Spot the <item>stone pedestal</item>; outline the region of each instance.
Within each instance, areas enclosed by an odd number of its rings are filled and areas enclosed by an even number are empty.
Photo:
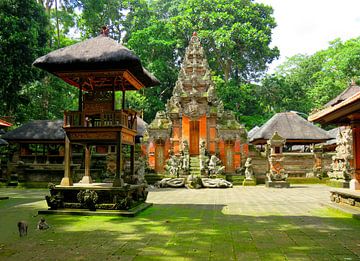
[[[242,184],[244,186],[256,186],[257,184],[256,180],[255,179],[251,180],[245,179]]]
[[[93,182],[91,176],[83,176],[83,177],[80,182],[80,183],[85,184],[91,184]]]
[[[352,179],[349,183],[349,189],[354,191],[355,190],[359,190],[360,192],[360,182],[358,180],[354,179]]]
[[[266,187],[271,188],[288,188],[290,187],[290,183],[286,181],[266,181],[265,184]]]
[[[340,188],[349,188],[349,181],[339,180],[335,180],[331,179],[326,182],[326,185],[333,187]]]

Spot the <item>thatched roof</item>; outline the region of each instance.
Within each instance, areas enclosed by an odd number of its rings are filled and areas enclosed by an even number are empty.
[[[250,131],[249,131],[247,135],[249,137],[247,138],[251,140],[252,136],[261,128],[258,126],[253,127]]]
[[[40,57],[34,61],[33,65],[56,75],[60,72],[68,72],[101,71],[128,70],[145,86],[154,86],[159,84],[159,81],[146,70],[142,67],[140,59],[131,51],[114,40],[107,36],[99,35],[99,36],[51,52],[44,56]]]
[[[286,139],[286,143],[299,144],[305,144],[318,143],[323,142],[332,138],[326,131],[314,125],[295,113],[291,112],[285,112],[281,113],[276,113],[273,117],[257,130],[250,140],[251,143],[256,144],[265,144],[267,140],[271,138],[273,134],[277,131],[279,135]]]
[[[25,124],[14,130],[6,133],[1,137],[4,139],[11,142],[47,142],[59,142],[63,143],[65,138],[65,132],[63,129],[63,120],[53,120],[55,121],[47,120],[36,120]],[[137,116],[137,136],[142,136],[144,132],[147,123]]]
[[[65,133],[62,127],[64,122],[61,120],[57,120],[53,121],[49,120],[36,120],[25,124],[11,131],[4,134],[2,138],[8,141],[26,141],[43,142],[47,142],[51,141],[56,142],[63,142],[65,138]]]
[[[359,86],[354,83],[353,82],[350,86],[337,96],[333,99],[324,105],[324,107],[334,106],[335,105],[343,101],[357,93],[360,92],[360,86]]]
[[[9,144],[8,143],[6,140],[0,138],[0,146],[4,146]]]

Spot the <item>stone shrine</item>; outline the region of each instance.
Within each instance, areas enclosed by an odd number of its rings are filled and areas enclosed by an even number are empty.
[[[210,161],[212,155],[217,156],[223,164],[225,173],[234,173],[236,169],[242,167],[242,163],[246,158],[248,148],[246,142],[246,132],[243,126],[235,119],[235,115],[230,111],[225,111],[222,101],[217,97],[209,66],[198,36],[194,32],[186,50],[185,55],[173,93],[166,106],[166,111],[159,111],[147,130],[147,137],[144,137],[144,149],[148,155],[149,167],[158,173],[162,173],[168,159],[175,161],[174,157],[182,158],[177,161],[190,165],[179,168],[180,174],[192,174],[208,176],[208,168],[203,165]]]

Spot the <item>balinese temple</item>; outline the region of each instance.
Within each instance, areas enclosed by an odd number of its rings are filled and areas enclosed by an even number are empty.
[[[135,139],[137,132],[137,112],[125,107],[125,99],[126,91],[139,90],[144,87],[158,85],[159,81],[144,69],[139,58],[131,51],[107,36],[109,31],[105,26],[101,34],[97,37],[63,48],[54,51],[36,60],[33,65],[51,73],[77,88],[79,92],[78,99],[78,111],[65,111],[63,128],[66,134],[65,138],[64,175],[60,185],[50,190],[51,196],[47,198],[48,205],[53,209],[66,205],[70,208],[77,208],[79,203],[82,207],[88,205],[90,209],[97,208],[96,201],[114,209],[128,208],[123,205],[146,200],[145,184],[124,186],[123,176],[123,146],[128,146],[130,153],[130,175],[134,177],[135,147]],[[90,173],[91,153],[93,145],[116,145],[116,170],[109,190],[109,184],[92,185],[93,181]],[[72,178],[71,162],[72,144],[81,144],[85,151],[85,166],[84,175],[80,183],[75,185]],[[122,98],[119,102],[115,96],[116,92],[122,92]],[[77,197],[74,191],[78,191]],[[56,196],[60,193],[61,197]]]
[[[149,166],[157,172],[164,172],[164,166],[170,154],[180,155],[188,148],[191,159],[199,156],[201,144],[205,145],[209,155],[217,155],[225,166],[227,172],[232,172],[241,166],[241,162],[246,159],[247,148],[246,139],[246,134],[244,129],[235,118],[234,114],[230,111],[224,111],[223,102],[216,96],[215,86],[211,78],[211,72],[202,46],[199,37],[194,33],[186,50],[184,59],[171,98],[167,101],[166,111],[159,111],[153,121],[148,127],[148,136],[144,141],[146,145],[146,153],[148,156]]]

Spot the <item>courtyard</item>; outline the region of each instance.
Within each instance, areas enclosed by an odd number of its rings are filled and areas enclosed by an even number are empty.
[[[261,186],[251,187],[237,187],[230,189],[202,189],[198,190],[178,189],[151,189],[147,201],[155,204],[134,218],[107,216],[84,216],[50,215],[44,216],[51,227],[46,231],[35,230],[39,217],[36,212],[47,207],[44,198],[48,191],[44,189],[18,189],[0,188],[0,196],[10,196],[0,202],[1,231],[0,236],[0,260],[360,260],[360,221],[355,210],[344,209],[331,205],[329,198],[331,188],[323,185],[294,185],[288,189],[274,189]],[[20,238],[15,224],[20,220],[26,220],[29,225],[28,236]]]

